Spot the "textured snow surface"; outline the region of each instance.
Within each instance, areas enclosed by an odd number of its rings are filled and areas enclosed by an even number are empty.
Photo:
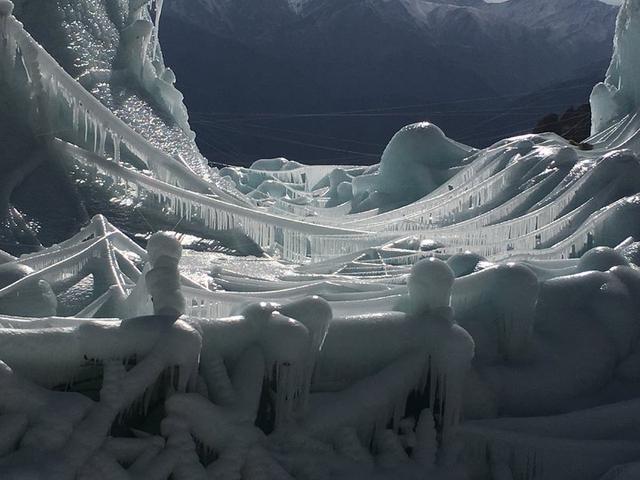
[[[57,2],[53,8],[65,21],[50,28],[69,42],[70,62],[51,41],[58,60],[36,42],[12,13],[10,2],[0,0],[0,82],[28,110],[29,125],[52,160],[57,160],[80,190],[108,198],[102,215],[96,215],[73,236],[18,258],[0,251],[0,479],[493,479],[604,480],[636,478],[640,459],[638,424],[640,381],[640,132],[637,59],[633,49],[640,36],[640,0],[626,0],[620,11],[613,62],[605,82],[594,89],[594,136],[583,145],[573,145],[550,133],[510,138],[479,151],[450,140],[435,124],[410,124],[393,137],[376,166],[307,166],[281,158],[259,160],[250,168],[209,169],[193,144],[184,108],[157,41],[162,2]],[[164,232],[149,232],[123,220],[135,242],[107,219],[120,211],[168,226]],[[24,1],[15,10],[28,15]]]

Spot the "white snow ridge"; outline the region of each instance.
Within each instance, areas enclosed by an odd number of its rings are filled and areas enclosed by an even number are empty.
[[[12,127],[0,160],[0,203],[10,229],[19,238],[36,238],[70,217],[67,194],[95,216],[65,240],[16,257],[0,250],[0,480],[396,479],[636,480],[640,476],[640,145],[640,0],[626,0],[621,7],[608,77],[592,92],[593,136],[578,146],[552,134],[518,136],[480,150],[452,141],[434,124],[407,125],[391,139],[377,166],[309,166],[282,158],[258,160],[251,168],[210,168],[196,147],[174,74],[165,65],[157,35],[163,0],[118,0],[0,1],[0,121]],[[45,207],[55,220],[35,228],[31,216]],[[28,191],[30,173],[51,172],[44,185]]]

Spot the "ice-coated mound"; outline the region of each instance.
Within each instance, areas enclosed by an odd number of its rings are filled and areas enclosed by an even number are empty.
[[[577,152],[574,148],[570,147],[561,147],[555,155],[553,159],[553,166],[563,168],[572,168],[579,160]]]
[[[492,282],[491,289],[507,303],[515,304],[520,301],[525,302],[518,305],[518,309],[524,309],[525,306],[534,303],[538,288],[538,281],[536,276],[530,268],[523,264],[512,262],[507,262],[494,267],[496,274],[494,282]]]
[[[353,177],[344,170],[340,168],[336,168],[328,175],[329,189],[327,195],[330,199],[326,206],[332,207],[352,200],[353,196],[353,185],[352,187]]]
[[[276,198],[281,198],[287,195],[286,187],[283,184],[274,180],[266,180],[261,183],[257,189],[258,192],[263,193],[269,197]]]
[[[292,302],[285,306],[279,309],[281,313],[291,318],[295,318],[307,328],[312,337],[313,347],[316,349],[320,349],[327,335],[333,314],[330,304],[326,300],[316,296],[304,298],[300,300]]]
[[[285,363],[293,363],[303,358],[306,354],[309,335],[309,331],[305,325],[298,321],[291,318],[287,317],[276,311],[271,314],[267,322],[263,339],[266,358],[276,358]]]
[[[485,259],[476,253],[470,251],[466,251],[462,253],[452,255],[447,261],[447,263],[454,273],[456,278],[468,275],[474,272],[479,262],[483,261]]]
[[[604,272],[613,267],[620,266],[627,266],[629,263],[624,255],[609,247],[597,247],[586,252],[580,259],[578,266],[578,271],[582,272],[591,271],[599,271]]]
[[[335,188],[340,184],[345,182],[350,183],[352,180],[351,176],[342,168],[335,168],[329,175],[329,179],[330,191]]]
[[[451,291],[455,278],[454,272],[451,269],[444,261],[432,257],[422,260],[415,264],[411,271],[408,281],[408,287],[412,310],[416,312],[432,311],[440,308],[449,306],[451,297]]]
[[[241,171],[240,167],[225,167],[219,170],[219,175],[222,177],[229,177],[232,181],[238,185],[242,183],[246,183],[246,179],[247,175]]]
[[[173,236],[165,232],[157,232],[150,237],[147,244],[147,248],[149,259],[152,264],[155,264],[158,258],[162,256],[167,256],[179,260],[182,255],[182,246]]]
[[[301,166],[301,164],[297,162],[288,160],[288,159],[281,157],[276,158],[266,159],[260,159],[256,161],[251,165],[251,169],[255,170],[274,171],[289,170],[297,168]]]
[[[422,197],[429,193],[446,181],[453,173],[451,169],[460,165],[462,161],[473,153],[474,149],[449,139],[439,127],[426,121],[406,126],[396,133],[384,150],[378,172],[372,175],[363,175],[354,181],[354,195],[367,191],[370,195],[376,190],[386,199],[406,203]]]
[[[592,121],[592,134],[600,133],[625,115],[636,111],[640,105],[640,60],[637,53],[640,42],[640,0],[625,0],[622,6],[618,17],[614,42],[614,54],[604,82],[596,85],[593,90],[591,97]]]
[[[383,152],[379,172],[381,183],[381,190],[387,193],[398,193],[407,188],[411,189],[423,196],[442,182],[443,178],[449,176],[448,169],[459,165],[461,161],[472,153],[473,149],[463,145],[448,138],[440,128],[433,124],[425,122],[408,125],[395,134]]]

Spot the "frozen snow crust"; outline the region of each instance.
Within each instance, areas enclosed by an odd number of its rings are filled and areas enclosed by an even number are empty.
[[[77,186],[110,199],[104,213],[117,206],[132,215],[147,212],[168,231],[131,230],[144,248],[98,214],[73,236],[19,257],[0,252],[0,479],[462,479],[635,480],[640,470],[640,241],[640,126],[636,45],[640,34],[640,0],[627,0],[620,10],[613,63],[604,83],[593,89],[594,134],[585,146],[573,146],[553,134],[512,137],[480,151],[452,141],[434,124],[407,125],[391,139],[378,165],[363,167],[308,166],[282,158],[257,160],[251,168],[210,169],[196,150],[172,73],[163,64],[157,37],[162,1],[65,1],[42,4],[60,22],[50,25],[33,16],[33,2],[0,0],[0,82],[22,111],[23,130],[38,138],[43,154],[33,158],[59,163]],[[17,166],[0,183],[2,198],[9,199],[28,172]],[[194,235],[208,240],[219,252],[196,252],[187,248]],[[17,19],[36,29],[51,53],[35,41]],[[257,257],[229,254],[248,241]]]

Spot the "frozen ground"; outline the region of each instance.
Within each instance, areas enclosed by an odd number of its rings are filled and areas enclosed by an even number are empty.
[[[552,134],[520,136],[480,150],[452,141],[434,124],[408,125],[392,138],[376,166],[307,166],[284,159],[262,159],[249,168],[211,169],[197,151],[171,72],[163,65],[156,27],[163,2],[68,0],[55,3],[0,0],[0,75],[3,122],[15,118],[16,137],[2,158],[1,197],[14,236],[33,240],[34,252],[15,257],[0,251],[0,479],[483,479],[614,480],[638,478],[640,449],[637,420],[640,409],[640,64],[634,50],[640,35],[640,0],[626,0],[621,8],[610,72],[593,93],[593,137],[575,146]],[[33,171],[57,165],[79,204],[100,212],[53,245],[37,245],[39,232],[13,202]],[[35,146],[21,163],[20,142]],[[52,199],[41,211],[63,209]],[[25,25],[38,32],[39,45]]]

